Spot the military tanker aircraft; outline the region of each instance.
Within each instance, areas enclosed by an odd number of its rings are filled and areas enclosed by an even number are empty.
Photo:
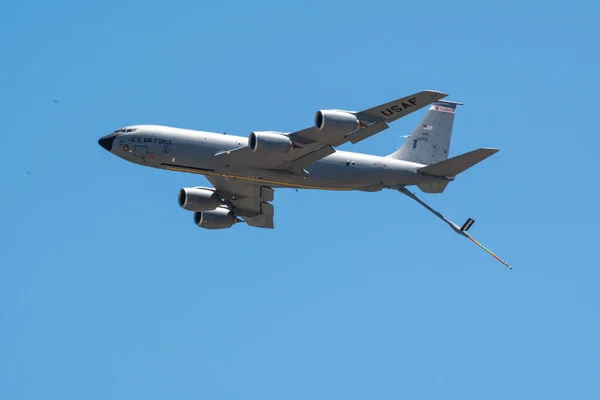
[[[317,110],[312,126],[296,132],[253,131],[246,137],[156,125],[134,125],[121,128],[99,139],[100,146],[120,158],[143,166],[204,175],[213,186],[181,188],[178,194],[178,203],[184,209],[192,212],[194,221],[199,227],[209,229],[226,229],[242,221],[251,227],[274,228],[274,189],[282,188],[377,192],[383,189],[396,190],[418,202],[445,222],[456,232],[470,239],[509,268],[510,266],[466,233],[475,220],[470,218],[460,227],[427,205],[406,187],[415,186],[425,193],[441,193],[457,175],[499,151],[492,148],[481,148],[449,159],[450,141],[456,108],[463,103],[443,100],[448,95],[439,91],[425,90],[363,111],[334,110]],[[355,144],[388,128],[390,123],[427,106],[431,106],[403,145],[396,151],[386,156],[381,156],[336,150],[337,147],[348,142]]]

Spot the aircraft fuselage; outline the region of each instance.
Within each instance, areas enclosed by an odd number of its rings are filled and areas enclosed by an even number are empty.
[[[154,125],[130,126],[111,138],[110,147],[107,139],[103,147],[122,159],[141,165],[156,168],[200,174],[208,176],[214,175],[262,183],[275,188],[281,187],[332,190],[350,190],[377,191],[382,189],[428,182],[439,181],[440,178],[426,177],[416,171],[424,165],[390,158],[352,152],[338,151],[308,166],[305,173],[295,173],[288,170],[258,168],[251,165],[234,165],[228,163],[226,157],[215,157],[215,154],[248,145],[248,137],[237,136]]]

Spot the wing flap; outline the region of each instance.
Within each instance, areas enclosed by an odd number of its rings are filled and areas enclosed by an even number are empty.
[[[305,168],[317,161],[330,155],[336,152],[332,146],[328,145],[320,148],[319,149],[304,155],[294,160],[293,159],[293,164],[301,168]]]
[[[243,182],[236,179],[232,179],[218,176],[207,176],[207,178],[215,188],[221,197],[225,198],[231,206],[234,213],[243,219],[249,226],[274,229],[274,207],[269,202],[274,200],[274,189],[270,187],[259,184]]]
[[[266,203],[262,203],[262,209],[261,213],[253,217],[242,217],[247,224],[254,227],[273,229],[274,227],[274,208],[272,204]]]
[[[363,129],[354,132],[347,136],[350,142],[354,144],[378,133],[389,128],[389,125],[383,121],[379,121],[370,125]]]

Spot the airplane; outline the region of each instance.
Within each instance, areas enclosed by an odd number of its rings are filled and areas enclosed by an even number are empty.
[[[274,228],[274,190],[282,188],[377,192],[386,189],[396,190],[416,201],[446,223],[457,233],[468,238],[510,269],[513,268],[466,233],[475,221],[471,217],[460,227],[419,199],[407,186],[415,186],[425,193],[442,193],[457,175],[499,151],[493,148],[481,148],[449,159],[449,152],[452,129],[457,106],[464,103],[444,100],[448,95],[439,91],[425,90],[399,99],[358,112],[336,109],[321,109],[316,112],[312,126],[295,132],[253,131],[246,137],[156,125],[136,125],[120,128],[98,140],[99,145],[111,153],[129,162],[149,167],[204,175],[213,186],[181,188],[178,193],[179,206],[193,213],[193,222],[200,227],[208,229],[226,229],[242,221],[251,227]],[[388,124],[427,106],[430,106],[420,122],[400,148],[386,156],[381,156],[336,150],[337,147],[348,142],[355,144],[388,128]]]

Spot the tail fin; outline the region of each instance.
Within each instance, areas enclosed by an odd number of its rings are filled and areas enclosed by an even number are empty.
[[[440,100],[432,104],[428,111],[401,148],[387,157],[428,165],[440,162],[448,158],[453,124],[456,106],[464,103]]]

